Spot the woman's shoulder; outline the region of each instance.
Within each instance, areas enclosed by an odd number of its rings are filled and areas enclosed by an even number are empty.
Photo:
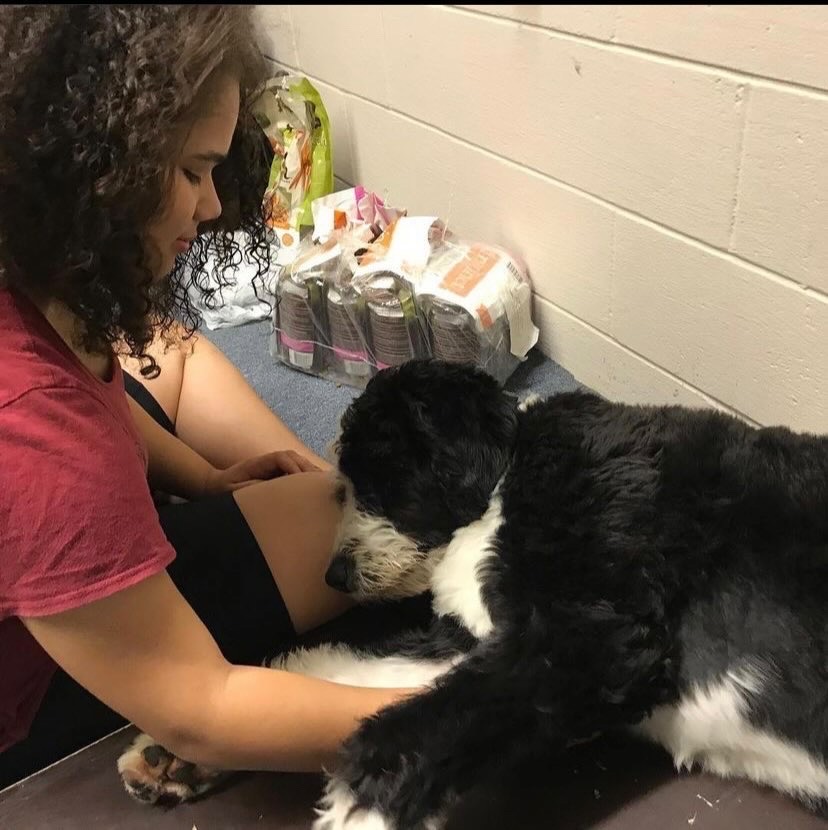
[[[127,412],[120,369],[113,357],[113,376],[110,382],[104,382],[92,375],[58,334],[31,303],[7,290],[0,288],[0,358],[3,368],[0,378],[0,413],[7,408],[17,411],[32,410],[28,415],[36,419],[45,399],[57,397],[64,402],[75,403],[87,412],[94,408],[121,420]]]
[[[62,387],[78,386],[78,378],[73,370],[70,350],[32,304],[24,298],[6,289],[0,289],[0,356],[4,369],[0,377],[0,408],[25,398],[30,392],[55,386]]]

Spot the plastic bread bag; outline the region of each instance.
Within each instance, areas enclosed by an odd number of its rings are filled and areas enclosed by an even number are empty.
[[[437,217],[413,217],[403,216],[392,221],[378,239],[362,251],[353,276],[354,290],[363,298],[365,307],[365,329],[374,369],[378,370],[400,364],[410,359],[430,356],[429,340],[422,308],[418,302],[417,289],[426,264],[445,234],[445,227]]]
[[[299,254],[291,265],[283,269],[275,282],[271,350],[272,357],[295,369],[359,387],[363,386],[378,368],[370,340],[369,318],[375,314],[378,305],[384,310],[394,304],[391,291],[383,291],[385,284],[372,286],[366,295],[356,288],[353,272],[357,262],[352,248],[361,244],[356,240],[347,240],[345,248],[334,238],[324,243],[314,244],[309,240],[303,240]]]
[[[419,276],[431,250],[414,244],[434,220],[419,218],[410,223],[402,216],[400,228],[394,220],[377,239],[370,243],[363,240],[364,223],[353,223],[349,232],[331,235],[326,242],[316,244],[309,239],[303,240],[294,262],[282,269],[274,284],[273,332],[271,342],[271,355],[292,368],[362,387],[377,370],[428,354],[428,338],[410,275]]]
[[[447,239],[430,258],[418,286],[419,301],[424,311],[432,356],[449,361],[473,363],[485,369],[503,384],[537,341],[539,333],[531,318],[531,288],[525,266],[513,255],[495,246],[455,239]]]
[[[371,368],[375,371],[401,364],[411,359],[428,356],[428,341],[423,318],[412,283],[399,271],[388,267],[383,263],[378,263],[377,267],[361,270],[354,278],[355,290],[363,300],[365,311],[364,330],[369,347]]]
[[[277,281],[272,354],[275,358],[297,369],[362,388],[376,371],[416,358],[433,356],[449,361],[470,363],[484,368],[503,384],[535,344],[539,335],[531,317],[531,289],[524,264],[502,248],[455,238],[436,216],[401,217],[391,222],[376,240],[365,244],[360,234],[335,231],[325,243],[303,242],[301,254]]]
[[[334,239],[324,245],[302,244],[299,254],[289,266],[282,268],[273,285],[273,332],[271,340],[271,354],[293,368],[314,374],[322,374],[327,364],[328,341],[325,304],[327,292],[335,274],[341,266],[341,250]]]
[[[357,386],[362,386],[375,371],[375,362],[368,339],[367,308],[365,298],[354,288],[351,270],[343,264],[329,284],[325,300],[325,308],[328,327],[328,339],[330,348],[327,365],[327,376]]]
[[[333,173],[329,118],[319,93],[307,78],[281,73],[268,81],[254,108],[255,116],[271,144],[274,154],[264,200],[269,225],[276,231],[280,245],[278,261],[284,264],[290,261],[298,249],[301,228],[313,225],[312,202],[333,192]]]

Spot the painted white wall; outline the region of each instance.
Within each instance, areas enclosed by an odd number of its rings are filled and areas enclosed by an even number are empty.
[[[801,430],[828,432],[828,6],[505,6],[260,6],[269,57],[311,78],[323,96],[333,123],[336,176],[375,190],[411,212],[438,213],[460,234],[505,246],[523,256],[531,269],[542,349],[585,384],[615,400],[719,406],[760,424],[783,423]]]

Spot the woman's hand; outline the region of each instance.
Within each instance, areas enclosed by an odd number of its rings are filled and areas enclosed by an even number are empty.
[[[236,490],[254,483],[286,475],[303,472],[316,472],[320,469],[308,459],[294,450],[283,450],[248,459],[223,470],[213,468],[208,474],[203,493],[208,495]]]

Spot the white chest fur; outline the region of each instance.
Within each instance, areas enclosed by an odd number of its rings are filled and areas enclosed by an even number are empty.
[[[496,487],[486,511],[480,519],[456,531],[441,562],[436,567],[432,577],[433,607],[437,614],[454,614],[478,639],[487,636],[493,629],[492,621],[482,595],[483,569],[487,560],[493,555],[493,547],[497,532],[502,523],[501,498]]]

